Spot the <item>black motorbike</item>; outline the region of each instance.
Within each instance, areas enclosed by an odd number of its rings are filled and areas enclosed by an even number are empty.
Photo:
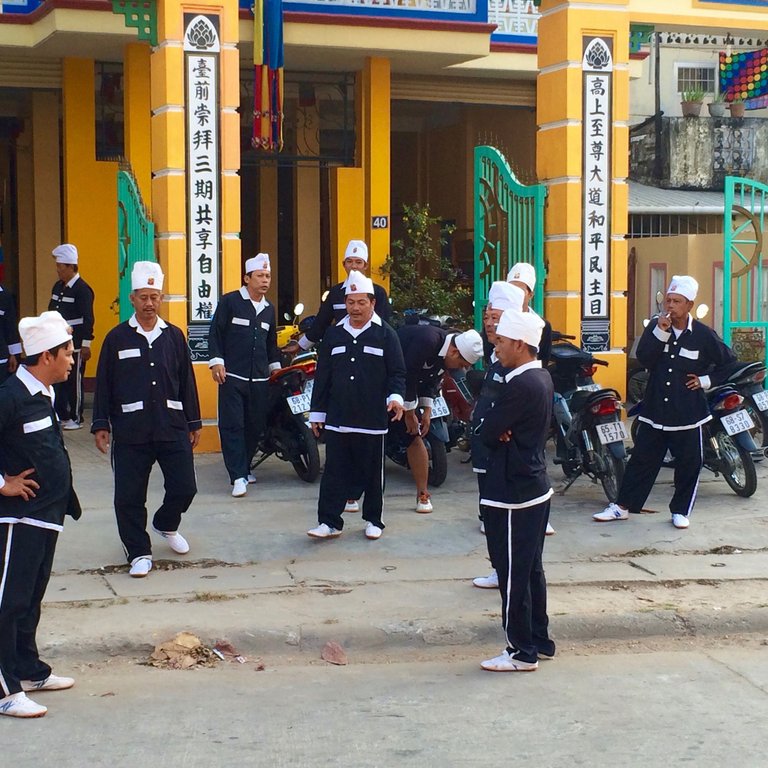
[[[312,351],[295,357],[291,365],[273,372],[269,379],[269,405],[265,432],[257,447],[251,466],[255,468],[272,455],[291,463],[300,479],[310,483],[316,480],[320,472],[320,459],[317,441],[310,428],[308,420],[313,380],[316,367],[316,355]]]
[[[595,483],[599,480],[609,501],[615,501],[624,475],[627,456],[624,441],[629,436],[621,419],[622,407],[618,391],[595,383],[592,378],[598,365],[608,366],[607,361],[598,359],[565,340],[570,337],[554,332],[549,369],[555,389],[555,401],[553,409],[553,429],[556,446],[555,463],[562,466],[566,479],[562,494],[582,475],[589,476]]]
[[[705,394],[712,419],[702,425],[703,466],[717,476],[722,474],[726,482],[735,493],[742,497],[750,497],[755,493],[757,486],[757,477],[750,446],[755,447],[748,432],[754,427],[754,423],[744,406],[744,399],[730,383],[708,389]],[[632,407],[629,412],[630,417],[642,415],[643,402]],[[641,421],[636,417],[631,426],[631,434],[634,442]],[[664,462],[664,467],[674,467],[674,458]]]
[[[768,392],[764,387],[766,375],[766,366],[761,362],[736,362],[729,366],[727,372],[727,383],[732,385],[737,392],[744,398],[744,407],[751,417],[755,425],[752,434],[754,441],[761,452],[768,447]]]

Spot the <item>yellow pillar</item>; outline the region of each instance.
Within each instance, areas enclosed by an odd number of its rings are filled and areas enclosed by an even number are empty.
[[[542,0],[538,34],[537,120],[539,128],[537,140],[537,169],[539,178],[548,185],[549,193],[545,221],[545,253],[548,264],[545,311],[554,328],[572,335],[581,335],[585,188],[589,182],[583,131],[591,129],[584,125],[585,108],[582,63],[585,39],[599,37],[610,42],[613,62],[611,93],[612,114],[608,136],[610,140],[609,177],[610,204],[608,253],[610,261],[610,350],[595,355],[609,361],[609,368],[598,370],[600,382],[624,392],[626,372],[626,319],[627,251],[625,238],[628,216],[627,178],[629,91],[629,25],[628,0]]]
[[[151,210],[151,122],[150,99],[150,47],[146,44],[133,43],[126,46],[125,53],[124,72],[125,86],[124,90],[125,128],[125,153],[137,183],[144,204]]]
[[[151,152],[153,216],[156,226],[159,260],[166,276],[166,315],[171,322],[187,330],[189,302],[194,298],[188,295],[189,253],[192,246],[187,217],[187,161],[185,66],[184,40],[186,20],[198,14],[218,17],[219,52],[218,57],[218,112],[219,140],[215,151],[220,161],[218,184],[220,192],[220,242],[214,243],[210,253],[219,269],[222,293],[236,289],[242,284],[242,271],[240,241],[240,198],[239,71],[238,41],[239,9],[236,0],[189,1],[161,0],[157,4],[159,44],[151,54]],[[218,450],[219,444],[216,426],[217,389],[210,376],[207,361],[194,364],[200,397],[204,427],[199,450]]]

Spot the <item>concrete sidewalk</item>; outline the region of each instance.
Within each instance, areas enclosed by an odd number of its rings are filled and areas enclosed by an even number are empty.
[[[471,577],[489,572],[484,541],[477,528],[475,479],[461,452],[450,453],[447,484],[433,492],[434,514],[418,516],[413,510],[415,495],[409,474],[389,464],[384,536],[374,543],[363,538],[361,515],[347,515],[344,536],[332,541],[311,540],[304,532],[314,524],[318,485],[302,484],[288,464],[272,459],[258,469],[259,482],[244,499],[232,499],[219,455],[197,457],[199,493],[181,528],[193,548],[188,556],[176,556],[155,538],[156,569],[145,579],[129,579],[111,510],[112,482],[108,459],[94,449],[91,436],[84,431],[66,434],[84,513],[79,523],[68,521],[60,540],[54,574],[48,590],[40,638],[47,652],[90,659],[95,654],[142,654],[156,643],[186,628],[210,642],[225,636],[248,655],[317,650],[328,639],[360,652],[384,647],[499,643],[499,593],[471,587]],[[638,515],[626,522],[595,524],[590,515],[605,504],[601,488],[582,478],[562,497],[554,497],[552,519],[558,535],[547,539],[545,555],[553,633],[560,641],[768,630],[765,590],[768,577],[768,513],[765,508],[767,467],[759,466],[760,486],[752,499],[739,499],[722,480],[704,476],[691,526],[686,532],[672,528],[666,507],[671,491],[671,472],[664,471],[648,506],[660,513]],[[160,478],[153,476],[149,508],[154,509],[161,495]],[[561,471],[553,466],[551,474],[557,487]]]

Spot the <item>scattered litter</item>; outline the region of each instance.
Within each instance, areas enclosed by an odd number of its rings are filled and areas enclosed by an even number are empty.
[[[329,663],[337,665],[347,665],[348,662],[346,653],[340,644],[333,641],[329,641],[325,645],[321,653],[321,658]]]
[[[190,632],[181,632],[171,639],[157,645],[149,660],[150,665],[161,668],[176,669],[187,669],[202,666],[212,667],[216,664],[217,660],[212,650],[204,646],[201,640]]]
[[[260,659],[255,663],[255,671],[263,671],[265,670],[265,666],[264,662]]]
[[[726,563],[722,562],[714,562],[716,563],[711,563],[711,567],[726,567]]]
[[[223,640],[219,640],[215,645],[212,652],[217,655],[220,659],[225,660],[236,661],[241,664],[247,661],[245,657],[241,655],[229,641]]]

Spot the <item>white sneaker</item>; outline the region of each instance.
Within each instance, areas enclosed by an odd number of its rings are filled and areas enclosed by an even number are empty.
[[[431,502],[431,495],[427,492],[423,492],[418,495],[417,499],[416,510],[417,513],[431,513],[433,510],[433,506]]]
[[[623,509],[616,504],[612,502],[601,512],[593,514],[593,520],[600,522],[606,522],[623,520],[627,520],[629,515],[628,510]]]
[[[78,422],[73,420],[65,420],[61,422],[61,426],[63,430],[77,430],[81,429],[82,425]]]
[[[689,519],[687,516],[680,514],[676,513],[672,515],[672,523],[675,528],[682,529],[687,529],[689,526]]]
[[[132,562],[129,572],[129,576],[136,578],[145,578],[152,568],[152,560],[147,557],[139,557]]]
[[[366,526],[365,533],[366,538],[373,540],[380,538],[383,532],[381,528],[370,522],[368,522]]]
[[[159,535],[163,537],[173,551],[178,554],[187,554],[190,549],[188,542],[178,531],[172,532],[167,532],[161,531],[153,526],[153,530]]]
[[[246,478],[247,484],[254,484],[258,481],[255,475],[251,473],[249,473]]]
[[[335,538],[341,535],[342,531],[331,527],[324,523],[322,523],[316,527],[307,531],[307,535],[314,538],[319,538],[323,539],[328,538]]]
[[[485,526],[484,521],[481,520],[479,525],[479,529],[481,534],[485,535]]]
[[[47,712],[47,708],[29,699],[24,692],[19,692],[0,699],[0,715],[22,718],[35,718],[44,716]]]
[[[20,680],[23,692],[36,691],[46,691],[65,690],[73,687],[75,683],[75,679],[68,677],[64,677],[51,674],[45,679],[41,681]]]
[[[499,586],[498,575],[496,571],[492,571],[488,576],[476,577],[473,581],[473,586],[483,589],[497,589]]]
[[[546,529],[545,532],[545,536],[551,536],[556,534],[556,530],[552,527],[550,523],[547,523]]]
[[[505,649],[502,654],[492,659],[481,662],[481,667],[485,670],[499,672],[528,672],[538,670],[538,661],[534,662],[527,662],[518,660]]]
[[[349,513],[356,513],[360,511],[359,504],[357,500],[351,499],[346,502],[344,509],[344,512]]]
[[[234,481],[232,490],[231,495],[236,498],[245,496],[247,492],[247,478],[238,478]]]

